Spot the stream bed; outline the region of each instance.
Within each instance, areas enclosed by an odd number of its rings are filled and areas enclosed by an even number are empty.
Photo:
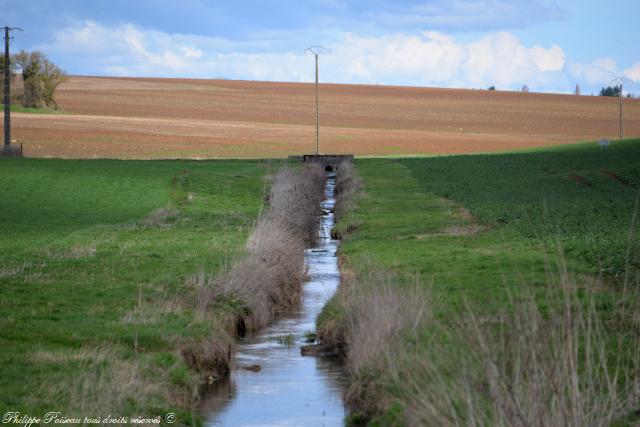
[[[325,213],[321,219],[320,238],[316,247],[306,250],[305,257],[309,278],[302,286],[301,302],[295,309],[285,313],[257,334],[240,338],[236,350],[234,368],[229,379],[219,386],[207,399],[203,409],[207,414],[206,426],[340,426],[344,424],[345,410],[342,399],[343,369],[338,361],[326,358],[301,355],[300,347],[305,344],[305,335],[315,330],[315,321],[324,306],[337,290],[340,279],[336,253],[339,241],[331,239],[330,231],[334,223],[333,215],[335,179],[330,175],[325,188],[325,200],[321,203]]]

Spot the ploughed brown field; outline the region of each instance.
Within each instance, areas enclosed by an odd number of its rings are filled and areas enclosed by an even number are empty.
[[[24,145],[24,155],[34,157],[107,158],[255,158],[276,157],[315,152],[315,100],[313,84],[212,80],[72,77],[57,90],[57,101],[66,114],[52,115],[13,113],[13,138]],[[430,155],[503,151],[608,138],[618,139],[618,98],[491,91],[379,86],[322,84],[320,88],[320,151],[326,153],[352,153],[359,156]],[[625,99],[625,137],[640,136],[640,99]]]

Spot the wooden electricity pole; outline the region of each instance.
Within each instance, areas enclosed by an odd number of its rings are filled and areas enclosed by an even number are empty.
[[[22,31],[22,29],[15,27],[13,28],[7,26],[3,28],[5,33],[4,37],[5,41],[4,66],[4,153],[7,157],[11,155],[11,119],[10,115],[11,103],[11,93],[10,86],[11,78],[10,55],[9,51],[10,41],[10,32],[13,30],[17,30]]]
[[[316,113],[316,154],[319,154],[319,102],[318,87],[319,83],[318,66],[318,53],[314,54],[315,58],[315,91]]]
[[[621,142],[623,138],[623,86],[623,82],[620,78],[615,80],[619,85],[619,138]]]
[[[619,139],[622,140],[623,138],[623,83],[624,83],[630,80],[625,77],[617,77],[611,81],[619,86]]]
[[[313,46],[306,49],[305,52],[309,52],[313,54],[315,58],[315,93],[316,115],[316,154],[319,154],[319,77],[318,58],[320,53],[330,52],[329,50],[321,46]]]

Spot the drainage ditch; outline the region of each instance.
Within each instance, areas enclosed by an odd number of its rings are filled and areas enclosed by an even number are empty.
[[[203,408],[207,416],[206,426],[291,425],[305,425],[340,426],[344,424],[345,410],[342,398],[344,375],[343,368],[338,360],[324,357],[302,356],[301,347],[313,339],[316,319],[323,307],[337,290],[340,278],[336,253],[339,242],[331,238],[330,231],[334,224],[334,203],[335,175],[330,173],[325,189],[325,199],[322,204],[324,214],[321,221],[320,236],[318,246],[306,250],[305,258],[309,279],[302,286],[301,302],[296,308],[283,314],[257,334],[239,338],[235,356],[234,368],[229,379],[219,385],[208,397]]]

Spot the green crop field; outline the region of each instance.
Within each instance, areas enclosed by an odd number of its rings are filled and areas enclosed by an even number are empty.
[[[609,281],[619,281],[626,271],[637,271],[640,266],[640,233],[631,227],[640,187],[640,140],[613,145],[609,150],[601,151],[593,144],[530,153],[401,159],[366,159],[357,161],[357,170],[364,180],[365,193],[357,202],[357,208],[340,226],[356,223],[359,229],[342,245],[341,251],[356,269],[375,264],[402,273],[416,273],[468,294],[478,288],[480,295],[486,295],[484,286],[503,286],[504,278],[525,275],[535,281],[544,279],[549,253],[557,253],[560,247],[575,270],[582,273],[601,273]]]
[[[264,177],[278,164],[258,161],[146,161],[0,159],[0,181],[3,187],[0,209],[0,330],[0,409],[34,413],[62,410],[63,415],[154,415],[185,410],[197,382],[179,355],[180,346],[187,342],[226,335],[219,320],[225,316],[225,308],[219,307],[211,318],[198,319],[193,312],[198,295],[191,278],[200,273],[215,274],[242,250],[247,234],[263,205]],[[189,423],[190,413],[179,414],[179,421]]]
[[[552,150],[508,155],[456,157],[433,159],[425,163],[418,160],[407,160],[403,162],[428,191],[438,196],[454,200],[462,204],[483,223],[508,226],[530,239],[551,244],[559,242],[569,256],[587,261],[592,270],[620,277],[627,269],[627,262],[634,271],[640,268],[640,233],[631,229],[640,187],[640,151],[639,140],[615,143],[607,150],[601,150],[594,144],[581,144]]]
[[[640,140],[628,140],[601,151],[594,143],[523,153],[400,159],[364,159],[356,161],[356,170],[363,182],[363,192],[355,199],[355,207],[337,225],[338,234],[347,234],[340,248],[344,269],[353,271],[363,284],[379,273],[393,277],[393,283],[420,283],[437,302],[434,306],[439,317],[452,320],[470,307],[482,316],[493,316],[522,295],[532,295],[549,305],[549,283],[555,283],[566,263],[571,277],[592,279],[595,284],[590,293],[594,298],[596,310],[608,321],[620,322],[616,312],[625,280],[637,285],[640,268],[640,233],[638,229],[638,199],[640,195]],[[385,377],[383,372],[370,374],[383,386],[386,403],[411,394],[406,384],[394,382],[392,375]],[[349,314],[342,311],[340,300],[333,298],[319,319],[319,326],[338,324]],[[382,425],[393,421],[398,408],[394,409],[379,421]],[[423,347],[416,360],[432,357],[429,351],[443,352]],[[452,360],[460,360],[456,348],[445,348]]]

